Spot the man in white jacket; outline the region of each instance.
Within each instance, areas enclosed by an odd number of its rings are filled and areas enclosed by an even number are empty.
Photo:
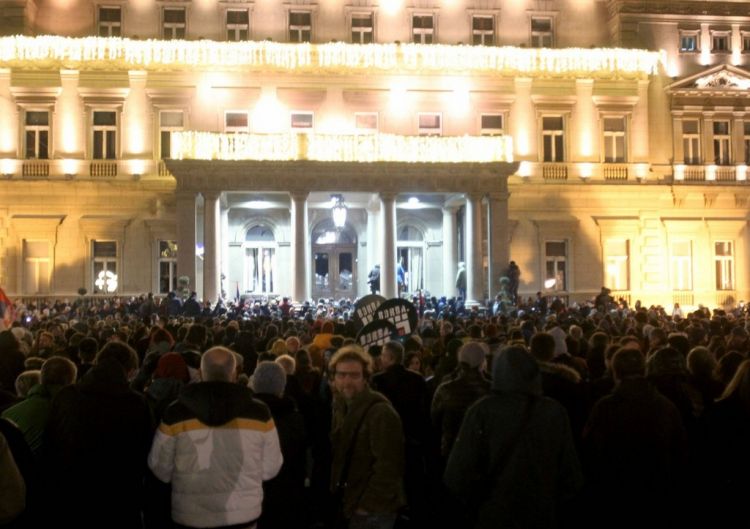
[[[235,357],[231,351],[222,347],[215,347],[204,353],[201,363],[201,382],[185,386],[178,399],[168,407],[154,439],[148,461],[149,466],[159,480],[172,484],[172,519],[179,526],[195,528],[223,528],[252,529],[260,515],[263,496],[262,482],[273,478],[279,471],[283,461],[277,432],[269,410],[263,403],[253,399],[250,390],[234,383],[236,375]]]

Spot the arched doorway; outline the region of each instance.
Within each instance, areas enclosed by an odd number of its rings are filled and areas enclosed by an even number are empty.
[[[312,232],[312,294],[315,299],[321,298],[351,298],[356,296],[356,270],[357,256],[356,235],[348,226],[341,229],[336,228],[330,218],[319,223]]]
[[[267,295],[276,292],[276,255],[277,245],[273,231],[266,225],[260,224],[252,227],[246,233],[244,248],[245,261],[243,269],[243,279],[245,287],[245,292],[254,295]]]

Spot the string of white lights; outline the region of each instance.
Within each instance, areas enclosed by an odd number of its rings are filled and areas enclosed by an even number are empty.
[[[40,63],[44,66],[66,68],[165,69],[176,68],[214,69],[351,70],[382,70],[468,72],[537,75],[605,75],[609,77],[641,77],[654,74],[665,56],[664,52],[614,48],[583,49],[579,48],[548,49],[454,45],[388,44],[309,43],[293,44],[264,41],[231,42],[166,40],[134,40],[112,37],[95,37],[75,38],[56,36],[10,36],[0,38],[0,66],[9,67]]]
[[[513,162],[512,139],[508,136],[446,136],[440,137],[406,136],[387,134],[340,135],[332,134],[303,134],[289,133],[283,134],[220,133],[189,131],[171,132],[172,157],[176,159],[217,160],[255,160],[278,161],[296,160],[373,162],[380,161],[405,162]]]

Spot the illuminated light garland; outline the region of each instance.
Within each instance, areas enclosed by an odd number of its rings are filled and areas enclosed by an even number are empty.
[[[239,133],[235,134],[189,131],[171,132],[172,157],[176,159],[215,160],[243,160],[276,161],[303,160],[345,162],[440,162],[444,163],[471,162],[513,162],[512,138],[505,136],[466,136],[444,137],[403,136],[386,134],[341,135],[331,134],[257,134]]]
[[[546,49],[430,44],[351,44],[338,42],[321,44],[298,43],[280,43],[264,41],[229,42],[165,40],[137,40],[97,37],[75,38],[56,36],[11,36],[0,38],[0,67],[29,67],[38,62],[43,67],[90,69],[134,69],[163,70],[189,68],[206,70],[229,69],[331,70],[365,70],[439,72],[476,72],[510,74],[571,76],[579,75],[615,77],[642,77],[655,74],[660,64],[666,64],[666,52],[611,48],[585,49],[580,48]]]

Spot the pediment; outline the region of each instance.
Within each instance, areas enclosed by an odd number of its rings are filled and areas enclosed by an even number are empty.
[[[719,92],[723,92],[735,94],[738,92],[746,92],[750,91],[750,71],[730,65],[719,65],[714,67],[677,81],[667,87],[667,91],[675,93],[700,92],[704,93],[709,92],[714,93]]]

